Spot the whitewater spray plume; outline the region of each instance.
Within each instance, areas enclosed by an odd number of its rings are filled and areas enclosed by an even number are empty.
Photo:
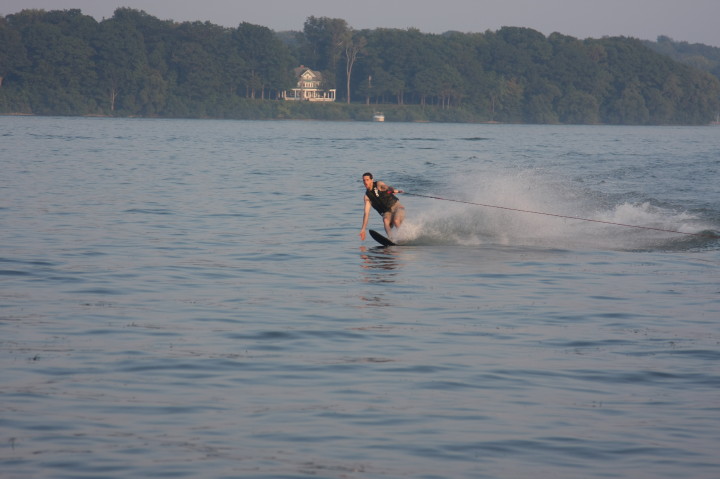
[[[712,230],[714,226],[694,214],[656,205],[649,201],[634,203],[627,201],[616,202],[595,192],[585,190],[574,184],[542,176],[533,171],[523,171],[513,174],[457,178],[444,197],[419,194],[414,195],[425,199],[424,209],[403,225],[398,240],[419,244],[447,243],[470,245],[486,244],[525,245],[562,248],[584,247],[614,249],[659,249],[676,248],[683,244],[713,240],[719,238]]]

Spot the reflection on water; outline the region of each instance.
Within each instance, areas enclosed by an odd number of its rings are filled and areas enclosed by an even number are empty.
[[[362,261],[360,265],[364,274],[364,281],[374,283],[390,283],[395,282],[395,278],[397,274],[397,270],[401,265],[400,259],[402,254],[399,248],[376,247],[372,248],[360,247]]]
[[[379,285],[389,285],[395,283],[402,264],[401,260],[402,254],[399,248],[376,247],[370,248],[361,245],[360,265],[362,274],[361,281],[365,283]],[[359,297],[367,306],[378,307],[388,307],[393,305],[386,296],[385,289],[372,290],[373,295],[363,294]]]

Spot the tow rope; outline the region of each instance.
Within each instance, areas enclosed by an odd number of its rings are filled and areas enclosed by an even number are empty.
[[[460,200],[444,198],[436,196],[424,195],[402,191],[407,195],[426,198],[478,206],[540,215],[550,216],[560,218],[619,226],[641,229],[659,231],[669,233],[680,234],[699,237],[716,239],[720,238],[717,234],[711,233],[692,233],[660,228],[645,226],[627,224],[616,222],[600,220],[536,211],[486,204]]]

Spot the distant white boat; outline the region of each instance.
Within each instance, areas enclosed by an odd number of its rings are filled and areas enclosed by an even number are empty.
[[[381,112],[376,112],[373,116],[373,121],[378,122],[384,122],[385,120],[384,114]]]
[[[710,124],[714,126],[720,126],[720,112],[717,116],[716,114],[716,120],[711,122]]]

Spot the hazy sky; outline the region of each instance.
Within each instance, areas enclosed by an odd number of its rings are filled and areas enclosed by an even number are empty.
[[[0,15],[15,13],[27,8],[51,10],[77,8],[99,20],[111,17],[117,7],[128,7],[144,11],[151,15],[164,20],[187,21],[205,21],[234,28],[243,21],[277,30],[302,30],[305,19],[310,15],[345,19],[355,29],[386,27],[393,28],[415,27],[425,33],[440,33],[450,30],[466,32],[481,32],[498,29],[503,26],[530,27],[546,35],[557,32],[583,39],[622,35],[653,40],[659,35],[667,35],[678,41],[709,44],[720,48],[720,0],[442,0],[435,3],[416,0],[215,0],[191,1],[165,0],[1,0]]]

